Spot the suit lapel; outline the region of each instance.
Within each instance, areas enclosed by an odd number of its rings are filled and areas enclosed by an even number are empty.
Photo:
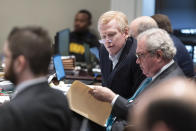
[[[103,45],[99,48],[101,48],[99,53],[99,57],[104,59],[101,59],[100,64],[101,69],[102,67],[102,72],[104,72],[102,78],[103,76],[105,80],[108,81],[108,79],[112,71],[112,62],[109,58],[109,54],[104,45]]]
[[[148,84],[147,87],[142,91],[144,92],[150,88],[154,86],[160,82],[165,80],[166,79],[167,79],[171,77],[178,76],[176,75],[171,75],[170,73],[177,69],[177,71],[179,67],[178,66],[176,62],[175,62],[171,65],[165,70],[160,74],[150,83],[149,82],[149,86]],[[137,103],[139,99],[135,99],[134,103]],[[142,94],[143,93],[139,94],[138,96]],[[181,73],[181,70],[180,71]],[[183,76],[183,73],[182,74]]]
[[[166,80],[164,79],[168,79],[172,77],[179,76],[183,76],[183,72],[181,70],[178,66],[176,62],[175,62],[171,65],[159,75],[147,86],[151,87],[155,85],[161,81]],[[177,69],[179,74],[174,74],[170,72],[175,72]]]
[[[116,66],[114,67],[117,68],[121,65],[122,65],[123,62],[126,58],[129,53],[129,51],[132,45],[133,41],[133,39],[132,38],[128,38],[123,50],[121,54],[118,62]],[[131,42],[130,43],[130,41],[131,41]]]
[[[111,72],[108,78],[108,80],[112,82],[112,80],[114,77],[112,76],[115,76],[116,72],[118,72],[119,69],[120,71],[121,66],[125,64],[123,63],[126,62],[126,57],[128,56],[129,52],[130,49],[133,43],[133,39],[132,38],[128,38],[124,48],[121,54],[118,62],[113,70],[112,69],[112,63],[110,59],[111,64],[110,68],[111,66]]]
[[[177,68],[177,64],[175,62],[171,65],[159,75],[154,79],[150,85],[151,85],[155,84],[161,81],[167,77],[168,77],[171,72]]]

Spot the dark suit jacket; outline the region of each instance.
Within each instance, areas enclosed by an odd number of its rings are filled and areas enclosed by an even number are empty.
[[[100,48],[99,56],[100,54],[100,64],[102,75],[102,86],[108,87],[109,88],[114,92],[122,96],[127,99],[133,95],[133,94],[137,89],[137,88],[141,82],[142,82],[145,77],[142,73],[141,69],[140,69],[139,65],[136,64],[136,56],[135,54],[137,45],[136,40],[131,37],[129,38],[128,38],[124,48],[122,52],[118,62],[113,71],[112,68],[112,62],[109,58],[109,56],[108,52],[104,46],[103,44]],[[89,125],[89,127],[91,131],[103,131],[106,130],[102,127],[92,122],[90,122]]]
[[[170,34],[170,36],[172,39],[177,50],[177,52],[174,58],[174,59],[178,64],[179,66],[187,77],[193,77],[194,75],[194,71],[193,62],[190,55],[189,54],[183,43],[178,38],[172,34]]]
[[[139,85],[143,80],[145,77],[142,73],[142,72],[138,64],[136,64],[136,56],[135,54],[137,45],[136,40],[131,37],[127,39],[127,41],[125,46],[122,52],[118,62],[113,71],[112,68],[112,62],[109,58],[109,55],[105,47],[103,46],[101,46],[100,51],[100,64],[102,75],[102,86],[108,87],[109,88],[114,92],[126,98],[127,98],[131,97],[136,90]]]
[[[6,103],[0,106],[0,130],[3,131],[70,131],[71,121],[70,111],[69,110],[67,100],[64,94],[61,92],[57,90],[53,89],[48,86],[47,82],[41,82],[43,83],[35,84],[27,88],[22,91],[13,99],[9,102]]]
[[[128,110],[137,103],[137,97],[132,103],[128,102],[128,100],[120,96],[119,96],[113,106],[112,111],[112,115],[117,117],[117,119],[114,123],[112,127],[112,131],[119,131],[123,130],[124,126],[128,123],[126,123],[128,115]],[[142,95],[142,93],[149,88],[167,79],[169,79],[173,77],[180,76],[184,76],[184,74],[177,64],[175,63],[173,63],[173,64],[160,74],[147,86],[143,92],[139,94],[140,95]]]

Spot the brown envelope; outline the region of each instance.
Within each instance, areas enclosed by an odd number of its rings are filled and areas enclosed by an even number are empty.
[[[74,81],[72,85],[67,93],[67,97],[69,102],[70,109],[81,115],[85,117],[102,126],[105,126],[106,121],[110,114],[112,109],[112,107],[110,103],[102,102],[97,100],[87,92],[90,90],[90,87],[84,84],[79,81]]]

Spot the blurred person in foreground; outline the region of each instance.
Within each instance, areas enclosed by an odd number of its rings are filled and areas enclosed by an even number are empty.
[[[139,17],[138,17],[132,21],[129,25],[129,35],[135,38],[136,39],[139,34],[149,29],[154,28],[158,28],[158,26],[155,20],[153,19],[149,16],[141,16]]]
[[[132,108],[135,104],[135,101],[137,101],[137,97],[143,94],[143,92],[152,86],[157,84],[165,80],[178,76],[184,76],[184,74],[173,59],[174,56],[176,52],[176,48],[175,48],[172,40],[167,32],[161,29],[155,28],[144,31],[144,32],[137,37],[138,42],[136,51],[137,61],[136,61],[140,66],[143,72],[146,76],[147,77],[141,84],[138,88],[136,92],[128,100],[126,99],[109,89],[104,87],[100,88],[101,87],[94,87],[89,93],[97,99],[103,101],[111,103],[113,107],[111,115],[113,116],[111,120],[113,121],[108,120],[108,125],[107,129],[109,130],[116,131],[122,131],[124,127],[128,123],[126,123],[128,115],[128,110]]]
[[[138,103],[134,106],[133,110],[130,110],[130,123],[127,127],[126,131],[195,131],[196,129],[196,123],[195,125],[196,117],[196,83],[187,79],[179,78],[175,78],[161,83],[161,84],[151,88],[151,89],[145,92],[142,96],[137,99],[139,99]]]
[[[170,35],[170,36],[172,39],[177,50],[177,52],[175,56],[174,55],[174,60],[176,61],[184,73],[187,77],[193,77],[194,75],[194,71],[193,62],[190,55],[189,54],[183,43],[182,44],[181,40],[174,35],[173,36],[173,31],[170,20],[169,20],[168,16],[167,16],[163,14],[156,14],[152,16],[151,16],[157,23],[159,27],[160,28],[166,30]]]
[[[31,26],[33,27],[14,28],[9,35],[3,50],[5,58],[5,66],[4,70],[5,74],[5,79],[9,80],[16,86],[15,91],[10,102],[5,103],[1,105],[0,110],[0,130],[5,131],[44,131],[69,131],[71,126],[70,122],[71,118],[67,100],[65,95],[61,92],[50,87],[49,86],[46,77],[48,73],[48,65],[49,65],[52,53],[51,50],[51,40],[48,34],[45,30],[40,27],[35,27]]]

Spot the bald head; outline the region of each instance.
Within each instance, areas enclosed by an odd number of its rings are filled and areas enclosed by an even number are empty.
[[[153,87],[144,93],[139,99],[139,101],[134,108],[131,113],[131,123],[133,124],[136,131],[144,131],[148,130],[155,131],[159,131],[161,128],[161,131],[187,131],[187,130],[191,131],[196,130],[196,124],[195,126],[196,116],[196,86],[195,82],[182,78],[176,78],[164,82],[154,87]]]
[[[155,20],[148,16],[142,16],[140,17],[139,17],[135,19],[130,23],[129,28],[129,35],[134,37],[135,38],[141,33],[149,29],[154,28],[158,28],[158,26]]]

